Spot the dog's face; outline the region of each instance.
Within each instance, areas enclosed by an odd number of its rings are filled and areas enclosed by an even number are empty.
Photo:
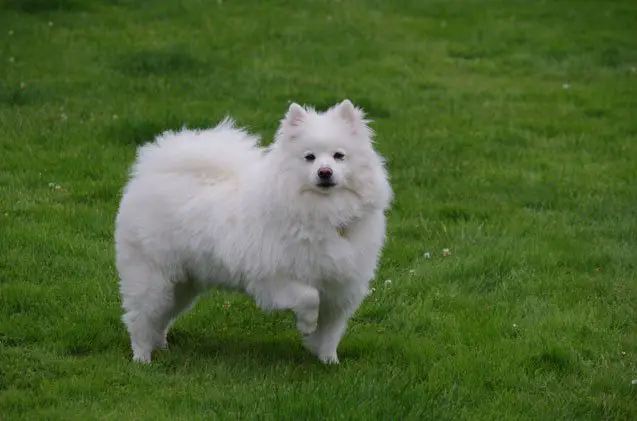
[[[368,127],[361,111],[354,107],[350,101],[346,100],[324,113],[317,113],[312,110],[307,110],[296,104],[292,104],[286,116],[282,121],[277,138],[277,148],[280,148],[284,159],[283,166],[287,172],[292,172],[299,177],[301,190],[324,194],[329,194],[342,189],[355,190],[359,177],[365,177],[369,166],[369,157],[374,153],[371,144],[371,131]]]
[[[303,159],[299,166],[303,167],[306,180],[303,187],[323,193],[328,193],[333,189],[342,188],[349,177],[348,152],[345,148],[334,145],[329,142],[315,142],[306,146],[308,146],[298,158]]]

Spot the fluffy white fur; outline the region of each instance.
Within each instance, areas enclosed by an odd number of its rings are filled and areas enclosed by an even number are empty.
[[[227,288],[247,293],[263,310],[293,310],[305,347],[325,363],[338,363],[337,349],[348,320],[360,305],[374,276],[385,237],[385,214],[393,197],[382,158],[372,148],[372,133],[362,111],[346,100],[323,113],[292,104],[281,123],[274,144],[266,150],[258,146],[259,139],[236,127],[228,118],[212,130],[168,132],[140,148],[123,195],[116,221],[116,252],[124,314],[122,318],[129,331],[134,361],[150,362],[152,349],[167,347],[166,335],[172,321],[193,303],[197,296],[212,287]],[[318,170],[332,170],[331,187],[319,186]]]

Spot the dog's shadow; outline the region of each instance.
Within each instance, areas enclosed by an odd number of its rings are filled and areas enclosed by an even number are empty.
[[[288,335],[260,336],[239,336],[208,334],[203,334],[199,332],[187,332],[175,329],[168,334],[169,349],[165,351],[156,351],[155,355],[158,360],[168,359],[173,360],[177,358],[210,359],[219,359],[231,364],[244,365],[247,359],[262,365],[279,365],[283,363],[297,364],[320,363],[311,353],[302,347],[300,338]]]

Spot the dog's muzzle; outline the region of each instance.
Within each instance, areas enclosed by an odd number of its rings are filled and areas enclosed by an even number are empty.
[[[317,174],[319,181],[317,184],[320,187],[325,188],[329,188],[334,186],[335,184],[332,180],[333,172],[331,168],[327,167],[322,167],[318,169]]]

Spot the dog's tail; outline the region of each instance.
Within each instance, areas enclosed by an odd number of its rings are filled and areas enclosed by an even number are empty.
[[[235,175],[243,169],[247,168],[262,157],[262,153],[259,147],[260,138],[247,132],[244,128],[237,128],[233,119],[228,116],[214,128],[205,130],[192,130],[184,128],[179,131],[167,131],[158,136],[154,141],[140,147],[137,152],[137,158],[132,170],[132,177],[142,177],[147,174],[158,175],[193,175],[199,178],[214,179],[225,179]]]

